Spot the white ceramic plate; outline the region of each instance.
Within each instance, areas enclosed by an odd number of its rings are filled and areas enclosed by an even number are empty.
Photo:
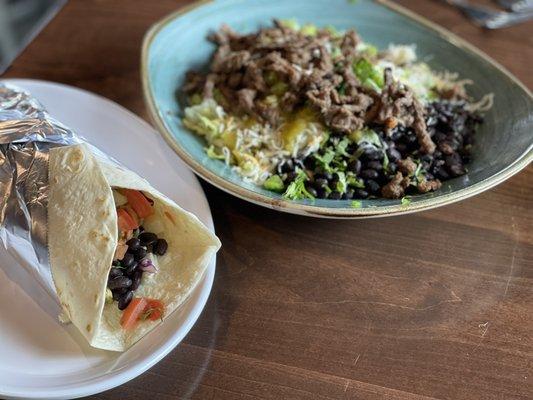
[[[210,292],[215,272],[215,258],[210,264],[206,274],[189,299],[161,325],[123,354],[90,348],[73,326],[62,326],[56,319],[57,307],[30,278],[16,268],[1,268],[16,262],[4,251],[0,253],[0,397],[17,398],[74,398],[96,393],[118,386],[139,375],[159,361],[175,347],[189,331],[202,311]],[[195,176],[147,123],[120,106],[106,99],[82,90],[55,83],[31,80],[7,80],[28,90],[45,105],[50,114],[151,182],[153,186],[193,213],[213,231],[213,223],[207,200]]]

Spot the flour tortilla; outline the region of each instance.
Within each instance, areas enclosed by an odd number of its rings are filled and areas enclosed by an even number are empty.
[[[140,321],[134,329],[126,331],[119,325],[122,311],[118,310],[117,303],[105,304],[105,297],[108,275],[117,243],[118,232],[116,211],[111,187],[141,190],[154,200],[154,214],[143,221],[144,228],[167,240],[169,245],[166,255],[156,258],[160,271],[156,274],[144,273],[141,285],[135,292],[135,297],[148,297],[161,300],[166,307],[163,319],[167,317],[186,300],[203,275],[211,258],[220,247],[220,241],[193,215],[185,211],[153,188],[143,179],[134,173],[95,156],[86,144],[51,149],[49,167],[50,188],[48,214],[50,264],[56,290],[65,315],[80,331],[91,346],[107,350],[124,351],[158,325],[162,321]]]

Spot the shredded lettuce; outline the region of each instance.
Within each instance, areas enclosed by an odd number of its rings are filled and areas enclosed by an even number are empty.
[[[316,36],[318,31],[318,30],[316,26],[311,24],[307,24],[303,26],[300,31],[303,35],[310,36]]]
[[[358,200],[353,200],[351,203],[351,207],[354,208],[362,208],[362,202]]]
[[[404,196],[401,200],[401,205],[403,206],[407,206],[411,204],[411,200],[408,196]]]
[[[263,184],[264,188],[275,192],[283,192],[285,186],[280,176],[278,175],[273,175],[268,178],[267,178]]]
[[[226,157],[222,154],[217,154],[214,145],[210,145],[209,147],[205,148],[206,153],[209,158],[215,159],[219,159],[224,160],[225,158]]]
[[[347,174],[346,181],[349,186],[357,188],[364,189],[365,186],[363,180],[359,178],[356,177],[353,173],[354,172],[348,172]]]
[[[224,120],[223,122],[224,113],[223,109],[212,99],[208,99],[197,105],[186,108],[184,112],[183,124],[189,129],[207,138],[209,143],[220,136],[224,129]]]
[[[305,183],[308,179],[307,176],[303,170],[299,170],[297,176],[294,181],[290,183],[282,197],[294,200],[298,200],[307,198],[310,199],[314,199],[314,196],[310,193],[309,193],[305,187]]]
[[[361,83],[363,85],[370,88],[380,91],[384,84],[383,80],[383,76],[380,70],[372,65],[366,58],[362,58],[355,62],[354,61],[353,69],[355,74]]]
[[[285,27],[293,30],[298,31],[300,30],[300,26],[296,19],[294,18],[290,18],[292,19],[284,19],[280,21],[281,25]]]
[[[350,138],[359,145],[365,144],[371,144],[378,148],[384,147],[378,134],[374,131],[370,129],[366,128],[361,130],[355,131],[350,134]]]
[[[345,173],[341,171],[336,172],[336,173],[339,179],[336,185],[336,190],[340,193],[345,193],[347,188],[347,182]]]

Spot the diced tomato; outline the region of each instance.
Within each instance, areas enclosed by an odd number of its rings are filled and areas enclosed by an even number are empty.
[[[144,315],[146,315],[146,319],[153,321],[159,320],[163,316],[164,310],[164,305],[160,300],[154,299],[144,298],[147,302],[145,309]]]
[[[130,329],[134,327],[141,316],[144,312],[147,304],[146,298],[133,298],[128,306],[124,311],[121,318],[120,322],[122,327],[126,330]]]
[[[122,232],[130,230],[137,229],[139,225],[137,221],[124,209],[122,208],[117,209],[118,226],[120,231]]]
[[[146,198],[142,192],[136,190],[128,189],[120,189],[119,192],[125,196],[128,200],[129,205],[132,207],[140,218],[145,218],[153,214],[154,210],[150,201]]]
[[[123,329],[128,330],[133,328],[139,320],[147,320],[155,321],[162,318],[164,311],[164,305],[160,300],[147,298],[133,298],[129,305],[124,311],[120,322]]]

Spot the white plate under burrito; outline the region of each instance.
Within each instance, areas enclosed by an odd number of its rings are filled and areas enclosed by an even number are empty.
[[[74,398],[96,393],[118,386],[138,376],[159,361],[175,347],[189,331],[202,311],[210,292],[215,272],[215,258],[210,264],[204,277],[186,302],[158,327],[124,353],[110,352],[91,348],[74,326],[60,324],[56,318],[59,308],[20,268],[13,268],[15,261],[4,251],[0,251],[0,263],[11,268],[0,268],[0,398]],[[45,107],[51,115],[132,170],[145,178],[155,187],[185,209],[193,213],[213,232],[213,222],[207,201],[197,179],[148,124],[125,109],[109,100],[79,89],[56,83],[32,80],[6,80],[31,92]]]

